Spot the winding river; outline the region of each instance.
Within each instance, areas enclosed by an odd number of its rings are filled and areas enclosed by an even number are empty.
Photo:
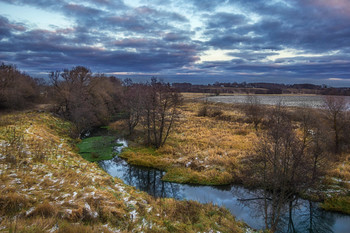
[[[108,173],[113,176],[121,179],[127,184],[135,187],[140,190],[144,191],[155,197],[169,197],[181,200],[194,200],[203,203],[213,203],[227,208],[237,219],[245,222],[251,227],[255,229],[264,229],[265,225],[265,220],[262,202],[258,199],[260,190],[249,190],[243,187],[237,185],[215,186],[203,186],[163,182],[161,179],[164,172],[155,169],[151,169],[130,165],[122,159],[116,156],[111,160],[99,161],[100,166]],[[350,216],[330,212],[320,209],[316,203],[301,199],[297,199],[287,204],[282,211],[279,226],[279,232],[333,232],[346,233],[350,232]],[[117,142],[124,145],[114,149],[119,153],[128,143],[124,140],[118,140]]]

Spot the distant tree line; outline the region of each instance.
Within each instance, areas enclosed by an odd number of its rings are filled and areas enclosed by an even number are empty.
[[[237,93],[260,94],[308,94],[331,95],[339,95],[350,96],[350,88],[345,87],[343,88],[338,88],[330,87],[326,85],[302,84],[289,84],[267,83],[248,83],[244,82],[238,83],[237,82],[229,83],[215,82],[214,84],[202,85],[194,85],[190,83],[173,83],[172,86],[177,90],[181,92],[211,93],[217,95],[221,93]]]
[[[181,101],[180,95],[168,84],[154,78],[148,83],[133,83],[129,78],[123,81],[113,76],[106,76],[103,74],[93,74],[87,67],[79,66],[61,71],[54,71],[49,73],[49,81],[46,82],[42,79],[35,79],[19,71],[15,66],[2,64],[0,67],[0,110],[19,110],[33,107],[36,104],[47,104],[52,112],[74,123],[75,127],[73,134],[75,136],[80,135],[83,131],[97,126],[106,125],[111,121],[120,120],[127,122],[127,127],[128,135],[133,135],[136,127],[143,130],[138,130],[144,137],[145,144],[158,148],[164,144],[167,139],[172,128],[178,117],[178,108]]]

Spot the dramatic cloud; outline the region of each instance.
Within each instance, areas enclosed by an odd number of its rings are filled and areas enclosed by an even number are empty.
[[[293,82],[308,82],[335,85],[349,85],[350,75],[350,3],[346,0],[283,0],[271,1],[257,0],[253,1],[233,0],[142,0],[101,0],[69,1],[35,0],[0,0],[0,62],[11,63],[35,76],[50,71],[80,65],[88,66],[94,71],[114,74],[118,76],[131,75],[140,78],[156,75],[172,81],[182,81],[210,83],[222,80],[226,81]]]

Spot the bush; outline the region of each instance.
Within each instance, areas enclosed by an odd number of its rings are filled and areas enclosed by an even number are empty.
[[[223,116],[223,112],[222,110],[217,108],[215,109],[213,109],[209,108],[208,104],[206,102],[198,111],[197,116],[202,117],[219,117]]]
[[[218,109],[219,110],[215,110],[209,115],[212,117],[219,117],[223,115],[223,111]]]
[[[197,114],[197,116],[201,117],[205,117],[208,116],[208,107],[209,106],[206,105],[202,106],[199,110]]]

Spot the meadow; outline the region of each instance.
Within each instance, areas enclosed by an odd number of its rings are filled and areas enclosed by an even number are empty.
[[[173,132],[170,136],[165,145],[157,150],[136,145],[124,150],[120,156],[127,159],[131,164],[162,169],[168,171],[162,179],[174,182],[213,185],[229,184],[237,181],[240,177],[240,161],[248,153],[257,137],[254,129],[251,125],[244,122],[242,113],[229,106],[225,106],[226,110],[221,104],[210,104],[210,113],[215,115],[215,111],[221,115],[214,116],[196,116],[203,104],[199,102],[187,102],[181,108],[180,119]]]

